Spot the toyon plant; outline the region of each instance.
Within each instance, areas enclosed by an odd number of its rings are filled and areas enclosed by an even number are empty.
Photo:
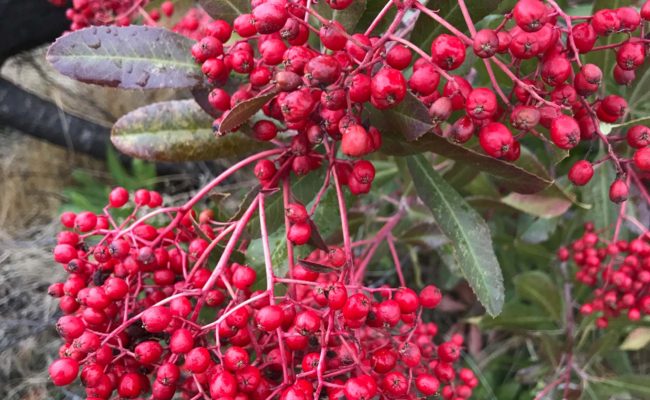
[[[212,0],[173,2],[74,0],[67,11],[71,29],[51,46],[46,58],[60,73],[82,82],[124,89],[177,89],[190,98],[152,104],[128,113],[113,125],[113,145],[132,157],[161,161],[232,159],[230,166],[183,204],[166,204],[160,193],[143,189],[130,193],[120,186],[111,191],[102,212],[63,213],[53,259],[70,275],[49,288],[64,314],[55,325],[64,342],[48,373],[58,387],[81,381],[88,398],[243,399],[468,399],[481,389],[478,366],[465,356],[469,332],[478,326],[508,330],[508,318],[538,315],[536,303],[559,323],[565,342],[554,347],[563,355],[553,363],[555,374],[540,377],[535,398],[565,398],[598,383],[650,396],[650,389],[634,376],[617,380],[593,377],[573,344],[580,340],[574,316],[577,300],[568,268],[576,268],[575,280],[592,290],[579,309],[589,327],[604,328],[621,313],[630,327],[650,314],[650,235],[643,219],[650,201],[646,186],[650,165],[646,21],[650,20],[650,3],[598,1],[578,15],[561,1],[269,0]],[[585,224],[585,233],[570,244],[572,230],[566,229],[555,267],[566,288],[544,293],[540,287],[554,287],[554,278],[538,270],[514,277],[516,292],[506,291],[498,258],[510,261],[513,237],[552,237],[556,227],[549,222],[582,214],[596,222]],[[439,260],[464,279],[478,301],[472,328],[447,327],[433,310],[445,303],[431,264]],[[209,202],[231,179],[249,175],[256,180],[235,211]],[[534,232],[515,230],[497,216],[499,212],[537,218]],[[503,247],[493,245],[491,229],[508,238],[495,237]],[[519,329],[538,329],[521,321]],[[49,0],[59,7],[69,2]]]

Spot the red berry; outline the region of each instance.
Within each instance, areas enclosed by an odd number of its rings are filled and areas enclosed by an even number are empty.
[[[421,290],[419,296],[419,301],[422,307],[431,309],[435,308],[439,304],[442,299],[442,295],[440,291],[436,286],[432,285],[428,285]]]
[[[287,217],[292,224],[300,223],[304,223],[308,221],[309,217],[307,210],[303,204],[299,203],[289,203],[285,211]]]
[[[49,366],[48,371],[52,382],[57,386],[65,386],[71,384],[76,378],[79,371],[79,365],[77,361],[71,358],[61,358],[56,360]]]
[[[115,208],[119,208],[123,206],[128,202],[129,196],[128,192],[125,188],[121,187],[115,187],[111,192],[109,196],[109,203],[111,207]]]
[[[564,115],[560,115],[558,118],[554,119],[551,123],[550,133],[551,139],[558,148],[567,150],[576,146],[580,140],[580,128],[576,120],[571,117]]]
[[[620,21],[617,16],[616,12],[610,9],[603,9],[596,12],[593,16],[591,20],[591,24],[595,32],[600,36],[606,36],[615,32],[619,30],[620,26]]]
[[[636,150],[634,154],[633,159],[635,165],[639,170],[644,171],[650,171],[650,147],[645,147]]]
[[[185,356],[185,368],[191,372],[197,374],[203,373],[207,370],[210,365],[211,361],[210,352],[204,347],[195,347],[188,352]]]
[[[188,352],[194,348],[194,339],[192,333],[188,329],[180,328],[175,330],[171,336],[169,342],[169,348],[172,353],[177,354],[184,354]]]
[[[489,119],[495,115],[498,106],[496,96],[490,89],[484,88],[478,88],[471,91],[467,97],[465,107],[468,115],[474,119],[478,120]]]
[[[499,47],[499,39],[497,35],[494,30],[488,29],[483,29],[478,31],[474,37],[473,48],[474,53],[478,56],[482,58],[488,58],[493,56],[497,51]]]
[[[650,128],[642,125],[635,125],[628,129],[626,136],[627,142],[631,147],[638,149],[646,147],[650,142]]]
[[[343,153],[351,157],[360,157],[368,153],[371,147],[370,137],[363,126],[355,124],[348,127],[343,134],[341,145],[341,149]]]
[[[583,22],[574,26],[572,29],[574,42],[577,48],[580,53],[586,53],[590,51],[594,46],[598,38],[598,36],[595,31],[591,24],[587,22]]]
[[[437,393],[440,387],[440,383],[437,378],[432,375],[428,374],[421,374],[416,376],[415,383],[417,389],[423,394],[427,396],[431,396]]]
[[[312,230],[310,223],[296,223],[292,225],[287,233],[287,239],[295,245],[302,245],[307,244],[311,236]]]
[[[621,203],[627,200],[629,193],[628,185],[624,181],[620,179],[616,179],[611,185],[609,191],[609,197],[612,202],[617,203]]]
[[[581,186],[586,185],[591,179],[593,177],[594,171],[592,164],[588,161],[584,160],[580,160],[573,165],[570,170],[568,174],[569,179],[574,185]]]
[[[173,15],[174,11],[174,5],[173,1],[164,1],[161,5],[160,7],[162,12],[165,16],[170,17]]]
[[[244,368],[250,364],[250,358],[248,352],[244,348],[236,346],[232,346],[226,350],[223,356],[223,364],[225,368],[229,370],[234,372],[240,370]]]
[[[255,270],[247,266],[237,266],[232,275],[232,283],[237,289],[244,290],[249,288],[255,282],[257,275]]]
[[[620,46],[616,51],[616,58],[617,66],[623,70],[635,70],[642,66],[645,60],[646,53],[644,44],[639,41],[627,41]]]
[[[358,293],[349,297],[342,311],[345,318],[349,320],[358,320],[362,319],[367,316],[370,309],[370,301],[364,294]]]
[[[461,40],[455,36],[447,34],[441,34],[432,41],[431,50],[432,61],[441,68],[447,70],[452,70],[457,68],[464,62],[466,54],[465,51],[465,46]]]
[[[288,16],[287,10],[282,3],[269,1],[258,5],[252,10],[251,16],[254,21],[254,25],[258,33],[263,34],[269,34],[277,32],[284,26],[287,20]]]
[[[505,125],[495,122],[491,122],[479,130],[479,142],[484,151],[489,155],[496,158],[502,158],[508,153],[513,145],[514,141],[512,134]]]
[[[390,108],[400,103],[404,98],[406,94],[406,82],[403,75],[399,70],[389,67],[385,67],[374,75],[371,82],[371,101],[374,106],[379,109],[385,109]]]
[[[389,50],[386,56],[386,63],[390,66],[396,69],[401,70],[405,69],[410,65],[412,58],[412,54],[410,50],[405,46],[400,44],[396,44]]]
[[[264,331],[271,332],[275,330],[280,327],[282,322],[283,314],[282,308],[276,305],[269,305],[259,310],[256,315],[255,318],[257,326],[264,330]]]
[[[513,9],[513,17],[518,27],[527,32],[534,32],[540,30],[545,23],[547,22],[548,14],[546,7],[540,0],[519,0]]]
[[[335,51],[341,50],[345,47],[347,42],[347,38],[344,33],[346,29],[337,21],[329,21],[331,23],[325,24],[321,27],[319,32],[321,41],[323,45],[328,49]]]
[[[169,309],[165,307],[160,306],[156,306],[148,309],[144,311],[141,318],[144,327],[148,332],[155,333],[162,332],[167,329],[172,319],[172,315]]]

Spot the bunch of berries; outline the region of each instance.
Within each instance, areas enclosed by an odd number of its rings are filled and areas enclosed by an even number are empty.
[[[323,18],[303,0],[271,0],[251,2],[252,12],[236,18],[232,25],[222,19],[210,22],[191,52],[210,82],[215,85],[209,99],[216,113],[226,113],[241,102],[271,92],[278,93],[263,106],[264,117],[252,129],[259,140],[273,140],[278,131],[287,131],[314,146],[326,135],[333,141],[341,141],[341,152],[350,157],[362,157],[380,148],[382,135],[363,118],[369,105],[380,110],[397,107],[409,91],[428,107],[435,133],[460,144],[476,136],[481,147],[488,155],[508,161],[516,161],[520,156],[520,139],[530,133],[563,150],[572,149],[582,141],[601,140],[609,150],[606,161],[613,162],[618,173],[613,185],[612,201],[621,202],[627,198],[628,190],[624,177],[631,167],[623,156],[627,149],[620,146],[613,150],[607,137],[600,131],[600,124],[621,122],[628,114],[627,100],[617,95],[604,93],[603,72],[598,65],[583,63],[580,56],[591,52],[610,51],[616,52],[615,81],[622,85],[630,85],[646,58],[647,40],[634,37],[644,21],[650,19],[650,3],[645,3],[640,12],[632,7],[601,10],[592,16],[570,17],[553,1],[520,0],[495,29],[476,30],[470,18],[466,19],[471,35],[467,36],[419,3],[414,1],[392,2],[397,9],[393,22],[385,32],[373,32],[375,23],[364,33],[348,32],[340,23]],[[413,9],[430,17],[451,31],[433,38],[429,54],[405,39],[409,29],[397,30],[406,12]],[[468,50],[483,60],[491,78],[492,88],[474,87],[467,77],[452,74],[465,62]],[[635,151],[632,164],[640,171],[650,171],[650,151],[646,148],[649,128],[639,125],[628,129],[628,142]],[[593,174],[594,164],[582,159],[570,169],[569,178],[576,185],[587,185]],[[512,80],[513,87],[504,88],[495,80],[493,68],[497,68]],[[233,72],[244,81],[233,91],[224,89]],[[353,1],[329,1],[327,5],[336,10],[345,10]],[[604,46],[596,46],[597,39],[613,35],[621,40]],[[317,36],[320,47],[315,49],[309,42],[311,36]],[[215,122],[215,130],[220,131],[220,116]],[[523,74],[532,64],[534,72]],[[234,30],[238,40],[230,40]]]
[[[70,30],[75,31],[89,26],[106,25],[127,26],[138,21],[140,17],[145,24],[154,25],[161,19],[161,14],[168,18],[172,16],[174,12],[174,3],[171,1],[165,1],[160,5],[160,9],[154,8],[148,11],[143,10],[150,0],[73,0],[70,2],[67,0],[47,0],[52,4],[58,7],[68,7],[66,10],[66,17],[71,21]]]
[[[464,338],[456,333],[447,341],[433,342],[439,327],[422,321],[423,311],[437,307],[443,296],[434,285],[426,286],[418,293],[404,286],[401,268],[396,262],[401,283],[399,288],[364,286],[364,271],[383,236],[343,248],[332,246],[311,251],[304,260],[289,259],[287,274],[275,275],[283,266],[273,265],[264,211],[265,190],[260,193],[238,221],[216,221],[211,208],[195,214],[193,208],[201,198],[243,165],[249,165],[278,152],[272,149],[265,154],[252,156],[225,172],[181,207],[165,207],[158,192],[141,189],[132,194],[119,187],[112,190],[103,213],[63,213],[60,220],[65,229],[58,234],[53,258],[69,275],[65,281],[50,285],[49,294],[57,298],[63,315],[55,325],[64,342],[48,371],[55,385],[70,385],[79,377],[89,398],[137,398],[149,393],[154,400],[170,399],[177,393],[189,399],[314,399],[326,394],[330,399],[412,398],[440,393],[446,399],[468,399],[478,382],[472,371],[458,367]],[[316,227],[304,205],[285,199],[288,246],[306,244]],[[257,269],[245,264],[250,241],[242,237],[242,228],[250,222],[254,210],[259,210],[265,259],[264,267]],[[132,208],[123,219],[116,219],[114,210]],[[272,186],[282,172],[276,170],[266,181]],[[400,213],[390,219],[392,224],[399,222]],[[353,255],[351,249],[366,249]]]
[[[601,237],[594,229],[593,224],[587,223],[584,234],[569,246],[558,251],[558,256],[561,261],[572,261],[577,265],[578,269],[575,276],[577,281],[594,289],[592,297],[580,307],[580,313],[586,316],[594,314],[599,315],[595,322],[599,328],[607,328],[610,319],[624,315],[631,321],[638,321],[644,315],[650,315],[650,236],[646,233],[630,241],[622,240],[611,241]]]

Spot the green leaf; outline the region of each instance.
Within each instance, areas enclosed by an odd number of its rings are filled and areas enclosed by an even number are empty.
[[[615,171],[611,163],[601,163],[595,170],[593,179],[587,185],[582,188],[582,200],[592,202],[592,209],[588,216],[594,223],[597,229],[601,229],[611,227],[615,223],[617,216],[617,207],[609,198],[609,189],[612,183],[615,179]],[[602,150],[596,158],[599,159],[605,154]]]
[[[91,27],[69,33],[59,38],[50,47],[47,54],[47,61],[62,74],[82,82],[127,89],[186,88],[191,88],[204,83],[204,78],[200,67],[193,59],[189,50],[194,42],[186,37],[162,28],[139,26],[118,27],[107,26],[103,27]]]
[[[429,131],[432,127],[427,110],[414,95],[407,93],[405,99],[397,106],[389,110],[378,110],[371,107],[370,116],[371,123],[380,129],[384,143],[381,149],[385,154],[403,156],[421,153],[430,151],[462,163],[477,170],[482,171],[499,178],[502,185],[515,192],[529,194],[536,193],[552,185],[553,181],[546,170],[532,154],[522,148],[522,155],[516,163],[511,163],[488,156],[465,145],[460,145],[453,143]]]
[[[650,328],[646,327],[640,327],[631,331],[620,346],[620,350],[631,351],[635,351],[640,350],[644,348],[650,344]]]
[[[539,271],[529,271],[518,275],[514,279],[516,292],[519,298],[525,300],[529,301],[539,306],[546,311],[546,314],[558,321],[561,319],[562,311],[562,300],[560,294],[560,290],[546,273]]]
[[[231,24],[240,14],[246,14],[251,12],[250,1],[246,0],[198,0],[201,6],[212,18],[225,20]]]
[[[619,396],[623,393],[628,393],[634,396],[638,396],[645,399],[650,398],[650,380],[647,375],[622,375],[614,378],[602,379],[598,379],[591,383],[593,385],[602,389],[607,389],[611,390],[610,394]],[[606,399],[610,397],[602,397]]]
[[[137,158],[159,161],[175,161],[208,160],[241,156],[264,148],[268,146],[252,139],[242,133],[232,133],[225,136],[217,137],[212,133],[211,125],[212,119],[192,100],[182,100],[156,103],[137,109],[119,119],[113,127],[111,139],[116,148],[124,153]]]
[[[431,211],[441,229],[451,241],[464,276],[482,304],[490,315],[495,316],[501,312],[504,300],[504,293],[503,280],[498,262],[494,253],[490,232],[488,226],[478,213],[468,205],[465,201],[431,166],[425,157],[421,155],[407,157],[407,162],[418,196]]]
[[[345,28],[347,32],[353,32],[358,23],[360,18],[366,9],[366,0],[356,0],[352,2],[352,4],[343,10],[334,10],[328,5],[326,1],[322,0],[312,4],[312,6],[319,15],[330,21],[337,21]],[[315,27],[321,25],[312,18]]]
[[[517,302],[510,302],[503,307],[503,311],[498,317],[494,318],[482,317],[479,324],[481,329],[502,329],[520,331],[540,331],[557,329],[557,326],[553,318],[545,315],[538,306],[524,304]]]
[[[571,207],[572,203],[564,197],[555,196],[547,190],[534,194],[528,194],[512,193],[502,198],[501,202],[513,208],[541,218],[553,218],[562,215]]]
[[[225,134],[232,130],[234,130],[246,122],[260,110],[269,101],[276,95],[276,91],[272,91],[263,95],[259,95],[250,99],[243,101],[239,103],[225,114],[223,119],[219,127],[219,131],[221,134]]]
[[[434,38],[443,33],[449,33],[443,26],[435,22],[427,15],[420,13],[411,37],[411,41],[419,47],[428,51]],[[515,0],[483,0],[481,1],[472,1],[466,2],[470,16],[475,24],[482,20],[485,17],[496,12],[505,12],[514,6]],[[466,33],[468,29],[457,1],[451,0],[439,0],[428,2],[427,7],[432,10],[437,12],[441,17],[455,27]]]
[[[379,110],[373,107],[371,109],[371,120],[375,120],[382,123],[375,125],[382,126],[384,130],[388,130],[400,133],[404,136],[409,143],[417,140],[424,135],[431,131],[434,127],[427,109],[421,101],[408,92],[403,101],[396,106],[385,110]]]
[[[358,32],[365,32],[372,22],[378,15],[383,8],[387,4],[385,0],[367,0],[366,4],[365,11],[361,16],[356,27]],[[397,12],[397,8],[391,5],[384,17],[378,23],[374,32],[381,32],[385,31],[393,20]]]

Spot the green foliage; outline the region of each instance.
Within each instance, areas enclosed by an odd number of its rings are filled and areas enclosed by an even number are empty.
[[[122,186],[131,192],[141,188],[153,189],[156,179],[156,169],[154,164],[136,159],[131,160],[130,170],[125,167],[119,159],[116,152],[108,146],[106,159],[108,175],[107,179],[101,179],[95,175],[83,169],[77,169],[71,174],[75,184],[63,190],[65,200],[62,206],[62,211],[71,211],[76,212],[85,211],[100,212],[106,206],[108,195],[113,186]]]

